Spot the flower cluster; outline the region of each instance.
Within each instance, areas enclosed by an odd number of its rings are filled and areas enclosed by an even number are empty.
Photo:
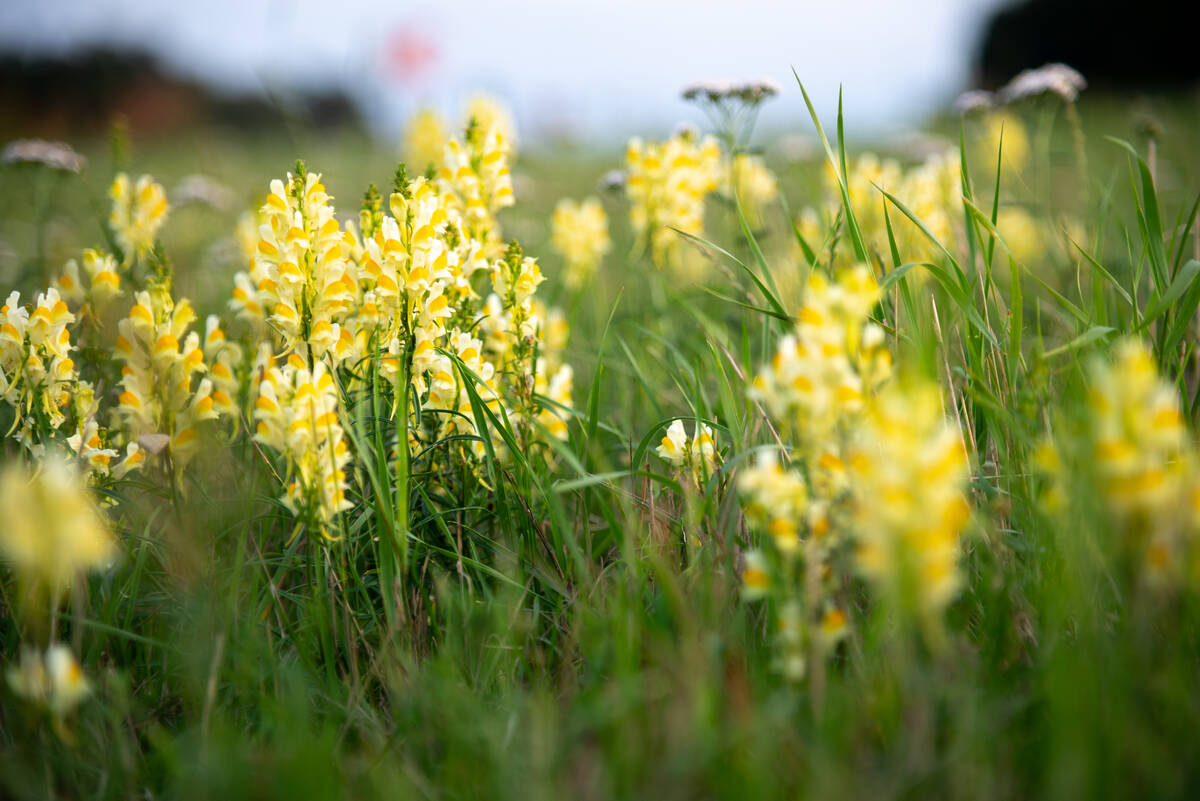
[[[562,255],[565,267],[565,280],[569,288],[577,288],[584,284],[595,272],[602,258],[611,248],[607,216],[598,198],[592,197],[580,203],[570,199],[561,199],[556,206],[551,221],[551,245]]]
[[[74,259],[67,261],[62,273],[54,282],[54,287],[68,303],[98,311],[107,305],[109,301],[121,294],[121,269],[114,256],[92,249],[85,249],[81,256],[82,272],[79,263]]]
[[[1117,547],[1126,552],[1149,580],[1169,586],[1200,575],[1200,454],[1187,428],[1176,389],[1160,377],[1148,347],[1137,339],[1124,339],[1117,344],[1112,361],[1097,360],[1090,366],[1086,417],[1081,421],[1063,421],[1064,431],[1083,424],[1078,437],[1062,438],[1045,446],[1039,460],[1051,479],[1048,498],[1052,512],[1066,511],[1064,484],[1068,470],[1093,482],[1094,491],[1102,500],[1107,522],[1117,539]]]
[[[165,190],[148,175],[141,176],[134,184],[125,173],[119,173],[108,191],[113,204],[108,222],[115,241],[122,251],[126,265],[141,259],[152,249],[158,231],[164,222],[168,211],[168,204]]]
[[[702,481],[712,474],[716,464],[717,456],[711,427],[697,421],[693,430],[693,435],[689,440],[683,421],[678,419],[672,422],[656,450],[657,454],[675,468],[684,472],[696,481]]]
[[[962,490],[967,466],[956,431],[945,423],[936,392],[927,388],[903,389],[891,381],[891,358],[882,329],[868,318],[879,299],[879,288],[867,266],[861,265],[840,272],[834,281],[819,271],[812,272],[793,332],[782,339],[769,365],[754,379],[749,394],[763,404],[784,446],[761,450],[752,465],[740,468],[737,482],[747,520],[764,535],[759,548],[745,555],[743,575],[746,598],[769,596],[777,600],[778,666],[792,678],[802,678],[814,659],[825,656],[850,629],[844,601],[838,598],[850,563],[886,589],[906,583],[906,564],[915,563],[923,568],[922,578],[940,575],[946,580],[938,585],[920,582],[921,604],[901,607],[932,623],[956,589],[957,538],[966,519]]]
[[[329,536],[347,503],[349,450],[341,436],[346,409],[340,405],[339,383],[349,393],[380,375],[396,398],[395,408],[406,410],[409,449],[453,435],[476,436],[467,449],[473,459],[486,453],[471,395],[477,395],[499,419],[510,421],[526,446],[544,431],[555,438],[567,436],[563,409],[571,405],[572,372],[560,357],[567,333],[561,315],[547,311],[535,296],[543,277],[537,260],[523,256],[515,245],[503,248],[497,211],[513,202],[505,117],[479,107],[462,137],[444,142],[436,177],[410,179],[401,168],[386,204],[373,186],[364,199],[358,226],[340,224],[318,175],[302,170],[272,184],[253,243],[248,271],[237,274],[230,308],[249,324],[250,345],[261,349],[263,335],[276,331],[265,362],[279,362],[257,382],[255,409],[260,441],[286,458],[288,477],[283,501],[301,518]],[[321,403],[318,416],[327,437],[286,433],[318,412],[294,406],[311,388]],[[230,354],[223,372],[232,374],[246,348]],[[504,451],[494,431],[495,451]],[[214,379],[223,359],[218,353]]]
[[[72,390],[78,379],[76,365],[70,355],[73,347],[68,326],[77,319],[55,288],[39,294],[32,308],[21,305],[19,293],[14,291],[0,308],[0,396],[17,410],[20,432],[18,436],[29,448],[39,444],[51,430],[58,429],[65,421]]]
[[[54,447],[61,456],[74,456],[77,465],[95,482],[108,475],[119,478],[142,465],[146,451],[136,439],[143,434],[158,434],[157,424],[125,426],[131,441],[125,443],[123,457],[114,435],[101,424],[102,419],[118,420],[111,407],[102,408],[116,393],[98,396],[92,384],[110,387],[117,377],[109,373],[109,352],[126,361],[122,348],[132,348],[135,338],[122,328],[123,336],[112,341],[102,319],[122,294],[123,281],[138,258],[154,249],[154,237],[165,216],[167,206],[160,187],[145,175],[133,188],[123,174],[113,183],[112,234],[126,252],[124,263],[101,250],[85,249],[80,260],[68,260],[47,291],[38,295],[35,305],[23,306],[16,291],[0,309],[0,395],[17,409],[16,437],[37,457]],[[132,399],[181,391],[175,386],[155,385],[156,376],[134,376],[143,361],[127,364],[123,379]],[[169,276],[160,273],[145,284],[169,303]],[[168,339],[138,330],[143,335],[156,337],[143,346],[148,350],[169,345]],[[82,378],[73,355],[77,346],[83,349],[87,379]],[[139,321],[143,302],[141,295],[133,313]]]
[[[493,124],[490,128],[473,119],[461,139],[453,138],[446,143],[442,168],[437,175],[448,200],[454,199],[462,211],[466,227],[471,236],[483,244],[495,246],[499,240],[499,227],[493,215],[501,209],[512,205],[515,201],[509,165],[510,146],[504,135],[503,127]]]
[[[128,316],[119,323],[115,351],[123,366],[118,411],[131,443],[130,457],[144,449],[154,454],[164,450],[169,455],[176,480],[200,448],[202,424],[223,414],[234,414],[237,409],[228,392],[215,388],[211,378],[195,378],[208,370],[200,335],[190,329],[196,316],[187,300],[174,301],[165,289],[158,287],[150,291],[139,292]]]
[[[730,176],[727,183],[741,204],[748,221],[753,228],[762,224],[764,212],[768,204],[778,198],[778,186],[776,178],[766,166],[761,157],[739,152],[733,159],[729,168]]]
[[[758,104],[779,94],[780,86],[772,79],[764,78],[750,81],[717,80],[703,81],[690,84],[682,90],[681,95],[685,100],[717,103],[729,100],[735,100],[748,104]]]
[[[62,142],[50,142],[38,139],[30,140],[15,140],[6,145],[0,157],[0,164],[39,164],[62,172],[81,173],[87,162],[85,157],[75,151],[69,144]]]
[[[780,661],[790,676],[800,679],[806,667],[805,649],[828,650],[846,630],[845,617],[833,600],[836,577],[829,569],[833,552],[844,544],[849,490],[846,469],[847,449],[856,426],[877,389],[890,375],[890,354],[883,345],[883,331],[867,317],[880,297],[878,287],[868,268],[862,265],[841,274],[835,282],[819,272],[812,272],[794,332],[783,338],[769,365],[752,381],[751,396],[762,402],[791,446],[785,455],[773,449],[761,452],[752,466],[742,469],[738,483],[748,520],[767,535],[769,546],[765,552],[751,552],[786,609],[809,611],[781,616]]]
[[[936,262],[941,260],[941,250],[899,210],[892,207],[879,190],[889,191],[915,215],[943,246],[952,250],[961,239],[959,231],[963,217],[961,163],[957,150],[931,156],[921,163],[906,169],[893,159],[881,160],[870,152],[860,156],[849,169],[845,179],[847,193],[866,246],[886,264],[891,264],[888,228],[890,224],[899,254],[904,262]],[[825,175],[826,199],[822,209],[802,210],[798,227],[820,259],[827,259],[836,269],[853,263],[853,249],[847,245],[836,251],[819,251],[825,241],[824,229],[841,218],[841,188],[838,174],[831,165],[827,165]]]
[[[336,359],[346,356],[351,341],[336,321],[350,309],[358,286],[348,271],[348,243],[344,232],[334,216],[334,210],[318,174],[302,172],[294,175],[289,173],[286,181],[273,180],[264,205],[255,256],[247,272],[235,276],[234,310],[241,315],[268,323],[278,334],[284,349],[303,349],[307,357],[320,358],[332,350]]]
[[[722,159],[720,146],[714,137],[698,137],[693,131],[684,131],[660,143],[631,139],[626,148],[627,178],[625,188],[630,204],[630,220],[635,233],[649,250],[656,265],[694,271],[694,266],[686,256],[692,250],[686,249],[676,230],[697,236],[703,233],[706,196],[719,188]]]
[[[316,362],[311,371],[299,354],[292,353],[282,366],[267,368],[260,384],[255,404],[256,440],[286,456],[287,470],[284,503],[300,520],[312,523],[323,536],[335,538],[334,522],[336,514],[352,506],[346,497],[346,466],[351,458],[338,417],[339,401],[333,375],[323,362]]]
[[[860,427],[848,461],[849,482],[855,496],[853,524],[856,536],[856,560],[859,570],[899,607],[914,613],[934,632],[943,609],[956,596],[962,580],[957,567],[961,534],[970,516],[964,488],[968,475],[968,459],[958,430],[945,419],[937,387],[925,384],[902,388],[893,386],[879,396]]]
[[[816,270],[810,276],[804,301],[797,313],[795,332],[783,338],[769,366],[753,380],[752,395],[763,401],[769,412],[783,423],[788,434],[794,433],[804,449],[818,456],[844,434],[843,429],[861,413],[866,399],[890,374],[891,357],[884,345],[884,331],[867,317],[879,299],[879,288],[868,267],[859,265],[842,273],[835,282]]]
[[[429,108],[420,109],[410,117],[405,127],[402,151],[407,162],[422,171],[427,166],[440,163],[444,146],[449,136],[446,123],[438,112]]]
[[[1076,100],[1079,93],[1087,87],[1087,81],[1078,71],[1062,63],[1050,63],[1038,68],[1023,70],[1001,89],[999,95],[1006,103],[1046,93],[1056,94],[1066,102],[1070,103]]]

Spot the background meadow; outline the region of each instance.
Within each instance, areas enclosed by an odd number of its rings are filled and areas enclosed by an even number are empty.
[[[256,129],[203,120],[160,136],[107,123],[70,141],[83,166],[66,170],[11,147],[0,170],[0,285],[21,295],[5,305],[0,503],[0,795],[17,798],[632,797],[1188,797],[1197,785],[1200,456],[1196,446],[1200,171],[1195,97],[1182,92],[1138,100],[1081,87],[1073,70],[1050,68],[931,117],[918,136],[855,135],[855,96],[811,98],[800,81],[693,84],[694,126],[649,125],[634,143],[525,137],[500,104],[466,95],[436,118],[411,115],[393,138],[291,112]],[[784,105],[795,124],[754,127],[757,114]],[[38,296],[57,286],[67,311]]]

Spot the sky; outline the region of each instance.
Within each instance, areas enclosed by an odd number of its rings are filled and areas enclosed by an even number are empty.
[[[839,84],[845,92],[848,129],[864,132],[893,132],[912,125],[949,102],[970,83],[969,62],[987,15],[1001,0],[845,0],[838,2],[759,0],[457,0],[453,3],[392,0],[6,0],[0,3],[0,50],[22,53],[67,53],[90,44],[141,45],[160,57],[172,71],[236,91],[263,91],[286,85],[345,88],[356,99],[377,131],[391,135],[414,107],[429,103],[452,115],[469,92],[485,89],[512,104],[523,132],[564,133],[589,141],[670,130],[680,119],[704,119],[679,98],[679,89],[696,80],[772,77],[785,91],[763,111],[760,126],[781,128],[805,117],[803,101],[792,74],[793,67],[825,116],[835,112]]]

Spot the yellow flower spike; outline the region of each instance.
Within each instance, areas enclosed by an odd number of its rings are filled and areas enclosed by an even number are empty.
[[[892,386],[874,401],[859,433],[855,453],[849,461],[854,497],[854,524],[860,571],[884,591],[890,601],[903,604],[929,625],[935,625],[942,610],[954,598],[962,581],[957,566],[959,536],[970,518],[964,488],[968,475],[968,464],[955,428],[945,419],[936,388],[925,384],[905,388]],[[940,528],[928,529],[929,520],[940,521]]]
[[[124,254],[127,265],[144,257],[153,247],[154,241],[167,215],[168,207],[165,190],[148,175],[142,175],[134,185],[126,174],[120,173],[115,179],[109,190],[112,207],[109,218],[109,224],[115,239]]]

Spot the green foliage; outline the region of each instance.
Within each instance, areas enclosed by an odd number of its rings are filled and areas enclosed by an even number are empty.
[[[119,487],[124,558],[61,612],[60,627],[95,683],[95,693],[60,730],[0,686],[0,796],[16,798],[530,798],[1189,797],[1200,787],[1199,586],[1158,594],[1142,582],[1100,505],[1079,501],[1058,517],[1047,511],[1034,453],[1045,436],[1085,413],[1086,365],[1123,334],[1142,334],[1194,427],[1200,406],[1195,318],[1200,299],[1200,262],[1191,257],[1200,201],[1166,186],[1196,187],[1195,164],[1160,159],[1158,182],[1138,148],[1123,141],[1089,153],[1090,183],[1129,164],[1131,183],[1077,210],[1090,238],[1036,264],[1021,263],[999,227],[1001,163],[970,176],[967,138],[960,136],[966,248],[951,251],[895,193],[880,188],[887,238],[869,242],[851,205],[841,100],[831,143],[807,94],[803,96],[836,177],[842,210],[818,243],[785,216],[755,232],[739,202],[711,214],[704,238],[680,234],[708,257],[710,281],[688,286],[636,259],[611,255],[594,283],[574,296],[558,295],[573,324],[568,356],[586,393],[563,441],[524,449],[519,428],[482,398],[475,375],[452,353],[486,455],[479,466],[424,457],[470,447],[472,437],[449,436],[409,459],[390,456],[407,437],[408,375],[396,393],[380,376],[377,350],[365,386],[342,392],[358,462],[355,503],[334,543],[297,533],[265,456],[245,435],[213,442],[178,499],[131,480]],[[839,246],[876,270],[884,297],[875,313],[903,362],[938,379],[972,454],[974,520],[961,559],[966,586],[948,612],[944,650],[898,633],[896,619],[855,586],[857,628],[833,657],[822,689],[791,683],[773,669],[768,608],[739,599],[741,556],[752,543],[734,487],[738,469],[775,434],[746,387],[796,313],[791,287]],[[234,221],[208,209],[176,209],[169,242],[176,278],[204,309],[219,311],[226,282],[211,280],[208,245]],[[39,253],[0,284],[45,285],[54,252],[28,247],[24,197],[40,189],[9,168],[0,173],[0,232],[24,253]],[[722,458],[714,472],[695,481],[670,471],[652,450],[673,420],[712,425]],[[582,154],[533,154],[522,164],[536,179],[526,207],[547,220],[555,197],[591,183],[603,162]],[[388,157],[353,141],[325,143],[344,163],[329,176],[343,194],[388,173]],[[0,659],[15,662],[23,633],[12,609],[13,583],[0,573]],[[235,142],[209,165],[234,181],[276,143]],[[162,143],[144,159],[164,177],[195,171],[188,143]],[[102,183],[87,173],[58,213],[83,227]],[[783,190],[794,200],[818,198],[820,165],[789,166]],[[896,231],[910,224],[937,247],[937,259],[905,262]],[[1065,489],[1074,499],[1096,498],[1097,487],[1081,473]],[[629,227],[614,223],[615,255],[632,251]],[[1050,161],[1074,146],[1066,134],[1048,135]],[[522,239],[527,253],[549,253],[536,236]],[[1090,125],[1089,137],[1122,121],[1111,117]],[[381,201],[373,187],[362,208],[377,214]],[[400,192],[409,184],[402,164],[390,183]],[[610,218],[621,220],[625,207],[610,198]]]

